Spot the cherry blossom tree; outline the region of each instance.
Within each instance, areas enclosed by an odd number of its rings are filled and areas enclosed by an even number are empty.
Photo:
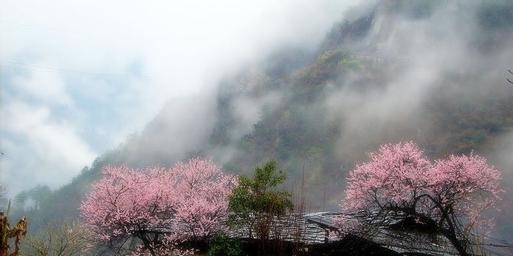
[[[462,255],[469,255],[471,235],[491,220],[482,213],[487,209],[492,208],[499,199],[502,192],[500,185],[500,173],[493,167],[487,164],[484,158],[474,154],[456,156],[452,155],[445,159],[431,163],[415,143],[409,142],[382,145],[378,151],[369,155],[370,161],[358,165],[349,175],[344,199],[341,205],[343,212],[355,217],[358,221],[368,227],[390,227],[396,220],[403,224],[408,223],[408,228],[440,235],[448,239],[458,252]]]
[[[174,206],[176,211],[175,218],[181,226],[180,230],[186,230],[186,232],[181,234],[187,237],[181,238],[179,233],[177,238],[181,239],[196,240],[203,240],[215,232],[225,228],[223,221],[226,220],[230,195],[237,182],[234,176],[223,174],[221,170],[214,164],[210,161],[194,159],[186,163],[178,163],[174,168],[172,172],[174,176],[174,191],[178,192],[175,197],[175,202]]]
[[[228,198],[236,182],[235,176],[224,174],[212,161],[195,158],[187,162],[177,164],[171,169],[159,168],[133,169],[123,166],[119,167],[111,166],[104,169],[102,178],[92,185],[92,189],[90,193],[81,205],[81,212],[85,222],[93,227],[99,238],[112,244],[117,244],[121,247],[128,241],[132,239],[138,239],[140,244],[134,253],[142,255],[158,255],[163,251],[176,253],[180,251],[173,246],[186,241],[196,241],[203,240],[212,233],[218,231],[223,228],[222,222],[227,214]]]

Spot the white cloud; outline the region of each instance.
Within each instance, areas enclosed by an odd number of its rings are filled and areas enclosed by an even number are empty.
[[[64,121],[59,122],[51,118],[49,109],[42,107],[34,107],[21,102],[13,102],[2,109],[1,114],[2,120],[9,120],[1,126],[2,138],[2,146],[6,153],[2,160],[2,170],[8,170],[2,174],[9,185],[11,192],[17,192],[27,187],[27,184],[33,185],[42,183],[49,185],[54,188],[61,185],[63,181],[69,181],[82,168],[94,159],[95,154],[77,134],[74,127]]]
[[[282,1],[268,0],[247,1],[231,0],[146,1],[56,0],[49,1],[27,0],[2,0],[0,11],[0,60],[2,81],[0,90],[9,92],[0,104],[6,113],[0,128],[21,138],[19,144],[4,134],[0,136],[3,151],[34,155],[34,160],[28,164],[21,159],[2,160],[4,176],[13,178],[15,173],[45,173],[47,177],[34,176],[23,189],[38,183],[63,184],[70,178],[67,174],[79,172],[78,166],[92,158],[93,152],[101,152],[111,147],[129,134],[141,129],[164,105],[168,99],[187,98],[193,95],[214,92],[217,78],[247,60],[263,57],[277,47],[314,47],[335,21],[339,20],[345,8],[360,1],[319,0],[286,0]],[[191,104],[204,104],[194,109],[210,108],[211,100],[198,101]],[[196,116],[197,120],[213,120],[211,111],[204,111],[206,116]],[[184,108],[178,106],[172,115],[180,116]],[[21,77],[16,73],[20,70],[30,75]],[[68,161],[60,167],[54,160]],[[202,136],[190,132],[189,136]],[[58,170],[66,171],[63,177]],[[213,94],[201,98],[213,98]],[[180,138],[187,142],[191,138]]]
[[[72,100],[66,91],[65,85],[60,76],[59,73],[54,70],[40,68],[41,66],[48,67],[52,67],[49,65],[37,64],[32,66],[33,67],[28,76],[18,76],[12,81],[12,85],[17,91],[20,94],[31,97],[35,100],[47,104],[67,105],[68,106],[72,105]]]

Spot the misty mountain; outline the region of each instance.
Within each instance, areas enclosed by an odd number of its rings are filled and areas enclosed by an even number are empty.
[[[255,165],[274,158],[288,174],[287,188],[296,194],[304,178],[308,210],[334,209],[341,198],[346,174],[371,151],[383,143],[414,140],[434,159],[449,154],[477,152],[487,156],[504,174],[504,184],[511,184],[513,178],[511,156],[513,148],[513,88],[506,83],[507,69],[513,67],[513,3],[509,1],[439,1],[381,1],[356,7],[334,26],[317,49],[290,48],[277,50],[272,54],[224,76],[214,90],[192,99],[171,100],[145,129],[127,139],[125,143],[100,157],[69,184],[54,192],[39,188],[22,193],[17,197],[18,205],[24,205],[34,229],[43,223],[78,217],[78,206],[90,183],[99,177],[102,167],[111,164],[126,164],[134,166],[167,165],[197,155],[211,157],[232,173],[248,173]],[[500,236],[513,241],[511,220],[513,197],[505,197],[502,214],[497,218]]]

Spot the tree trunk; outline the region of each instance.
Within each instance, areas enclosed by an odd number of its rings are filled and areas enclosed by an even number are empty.
[[[149,251],[152,256],[157,256],[154,250],[151,245],[151,242],[146,239],[146,237],[140,237],[140,238],[142,241],[145,248],[146,249]]]
[[[444,231],[443,234],[451,243],[461,256],[470,256],[465,247],[462,243],[456,236],[456,235],[449,231]]]

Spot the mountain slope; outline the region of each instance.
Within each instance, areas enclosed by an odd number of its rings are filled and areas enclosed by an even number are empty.
[[[505,184],[513,180],[510,164],[498,155],[497,141],[513,136],[513,89],[505,84],[506,69],[513,64],[513,4],[509,1],[383,1],[359,10],[342,22],[336,24],[320,46],[313,52],[300,49],[283,49],[261,62],[252,64],[222,79],[212,103],[216,109],[215,121],[198,124],[208,134],[180,144],[172,126],[176,125],[164,109],[144,131],[128,140],[117,149],[101,157],[70,184],[55,192],[49,192],[28,214],[34,225],[78,216],[77,208],[90,183],[98,177],[103,165],[124,163],[141,166],[157,164],[168,165],[193,155],[206,155],[223,164],[227,170],[238,173],[247,173],[255,165],[269,159],[276,159],[289,174],[287,188],[296,193],[303,176],[306,184],[307,204],[310,209],[334,208],[340,198],[347,172],[380,144],[402,140],[416,140],[432,158],[452,153],[467,153],[474,151],[489,156],[505,175]],[[499,216],[502,236],[510,239],[513,228],[507,215]],[[510,209],[513,199],[506,197],[504,207]],[[172,151],[168,148],[178,142]]]

